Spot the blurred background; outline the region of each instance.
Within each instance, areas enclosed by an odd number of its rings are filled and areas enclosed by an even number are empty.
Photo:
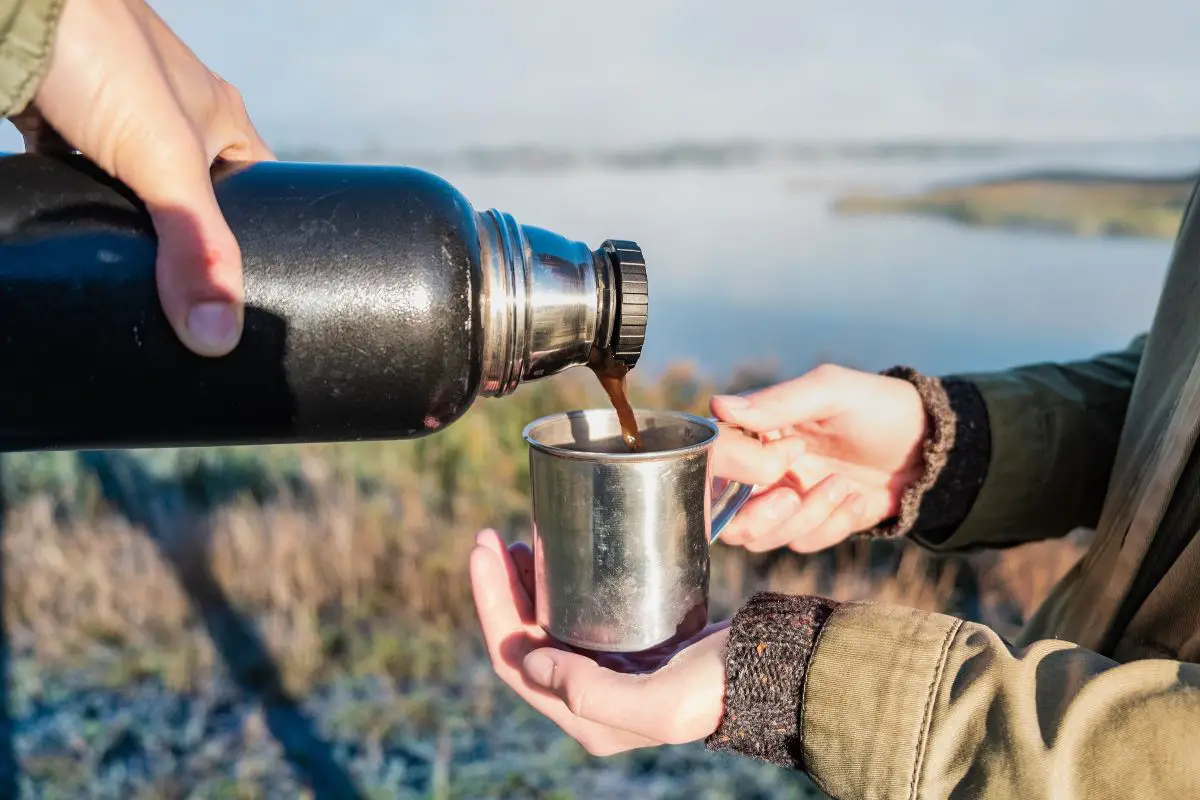
[[[833,4],[768,0],[613,0],[597,3],[207,0],[151,3],[203,61],[243,91],[252,119],[282,159],[415,164],[440,173],[475,203],[595,244],[608,237],[636,239],[647,253],[654,300],[645,354],[632,379],[639,403],[704,411],[712,392],[761,385],[829,360],[870,370],[904,362],[935,375],[1078,357],[1121,346],[1149,325],[1181,212],[1200,166],[1200,53],[1193,45],[1200,7],[1183,0],[1149,0],[1136,7],[1100,0],[972,5],[935,0]],[[690,746],[594,760],[507,693],[482,660],[464,569],[475,529],[495,525],[511,540],[528,537],[527,467],[519,429],[537,414],[604,402],[589,376],[566,375],[482,404],[450,429],[421,442],[4,456],[2,470],[7,693],[0,718],[0,794],[45,797],[820,797],[801,777]],[[857,542],[812,558],[715,550],[713,616],[726,615],[759,586],[903,603],[979,619],[1012,634],[1087,541],[1085,533],[996,554],[936,558],[905,544]],[[1,126],[0,151],[21,149],[15,130]]]

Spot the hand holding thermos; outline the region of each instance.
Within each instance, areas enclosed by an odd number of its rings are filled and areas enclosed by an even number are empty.
[[[218,205],[208,171],[215,161],[261,161],[275,158],[253,127],[237,90],[208,69],[142,0],[69,0],[63,6],[47,68],[31,104],[11,118],[24,136],[28,151],[77,150],[130,187],[147,206],[159,238],[157,277],[162,307],[180,339],[197,355],[224,356],[237,345],[243,325],[243,280],[240,248]]]

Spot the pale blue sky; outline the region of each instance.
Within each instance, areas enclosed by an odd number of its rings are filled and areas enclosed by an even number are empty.
[[[1200,134],[1200,4],[1192,0],[1146,0],[1136,4],[1114,0],[854,0],[844,3],[810,0],[512,0],[508,2],[376,0],[159,0],[153,4],[200,56],[243,90],[253,117],[274,146],[378,140],[417,147],[462,143],[647,141],[686,136],[871,137],[899,135],[1073,137],[1131,137]]]

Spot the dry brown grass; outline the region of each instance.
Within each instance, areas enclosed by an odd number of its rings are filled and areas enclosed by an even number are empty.
[[[452,668],[459,654],[474,652],[474,616],[464,567],[475,526],[451,527],[414,514],[396,513],[347,492],[330,492],[313,510],[242,505],[218,510],[212,517],[208,548],[191,548],[185,569],[204,570],[207,564],[234,606],[255,619],[290,688],[299,692],[350,658],[350,668],[386,672],[398,678],[429,678]],[[55,522],[47,502],[35,500],[9,513],[4,540],[7,619],[15,635],[24,636],[44,663],[119,653],[117,681],[130,674],[155,674],[182,688],[208,677],[215,662],[213,647],[177,574],[144,531],[113,515],[84,523]],[[793,593],[819,593],[842,600],[871,600],[935,611],[949,610],[963,562],[941,562],[915,546],[902,549],[894,572],[872,568],[869,542],[855,541],[820,559],[783,558],[761,575],[755,559],[734,548],[718,548],[714,559],[713,610],[729,613],[750,593],[761,588]],[[985,607],[1015,606],[1024,619],[1080,552],[1071,543],[1043,543],[1001,553],[979,571]],[[991,621],[1003,630],[1001,614]]]
[[[45,663],[118,652],[139,655],[137,663],[121,662],[124,669],[158,673],[174,684],[186,686],[207,676],[214,663],[213,647],[198,618],[197,599],[184,589],[210,572],[233,606],[254,620],[293,689],[300,689],[332,665],[329,639],[360,629],[378,645],[379,633],[362,627],[386,619],[399,641],[383,645],[404,651],[404,637],[414,646],[455,649],[454,636],[436,637],[437,628],[450,633],[468,630],[473,620],[464,564],[474,532],[419,525],[348,492],[325,495],[313,510],[243,505],[222,509],[190,528],[195,537],[177,558],[182,576],[145,531],[112,514],[84,522],[56,522],[46,501],[32,501],[8,514],[4,542],[7,620],[15,636],[25,638]],[[421,677],[422,668],[402,652],[384,657],[398,677]],[[377,648],[355,654],[360,662],[380,657]],[[445,660],[447,653],[427,653],[426,658]]]

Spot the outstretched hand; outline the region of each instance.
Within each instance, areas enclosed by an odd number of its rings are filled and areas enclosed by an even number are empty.
[[[633,749],[668,744],[681,744],[703,739],[717,729],[723,711],[724,677],[724,646],[728,635],[727,622],[712,626],[688,642],[669,650],[631,656],[587,654],[554,641],[534,620],[533,552],[522,542],[507,548],[495,530],[480,531],[470,555],[470,574],[476,606],[492,665],[501,679],[534,708],[546,716],[593,755],[610,755]]]
[[[31,105],[11,119],[24,137],[27,151],[78,150],[111,175],[127,184],[147,206],[158,236],[157,282],[163,311],[183,343],[197,354],[216,357],[230,352],[240,340],[243,318],[242,254],[215,198],[209,169],[215,161],[273,161],[275,156],[255,131],[237,91],[203,65],[143,0],[67,0],[60,16],[49,66]]]

